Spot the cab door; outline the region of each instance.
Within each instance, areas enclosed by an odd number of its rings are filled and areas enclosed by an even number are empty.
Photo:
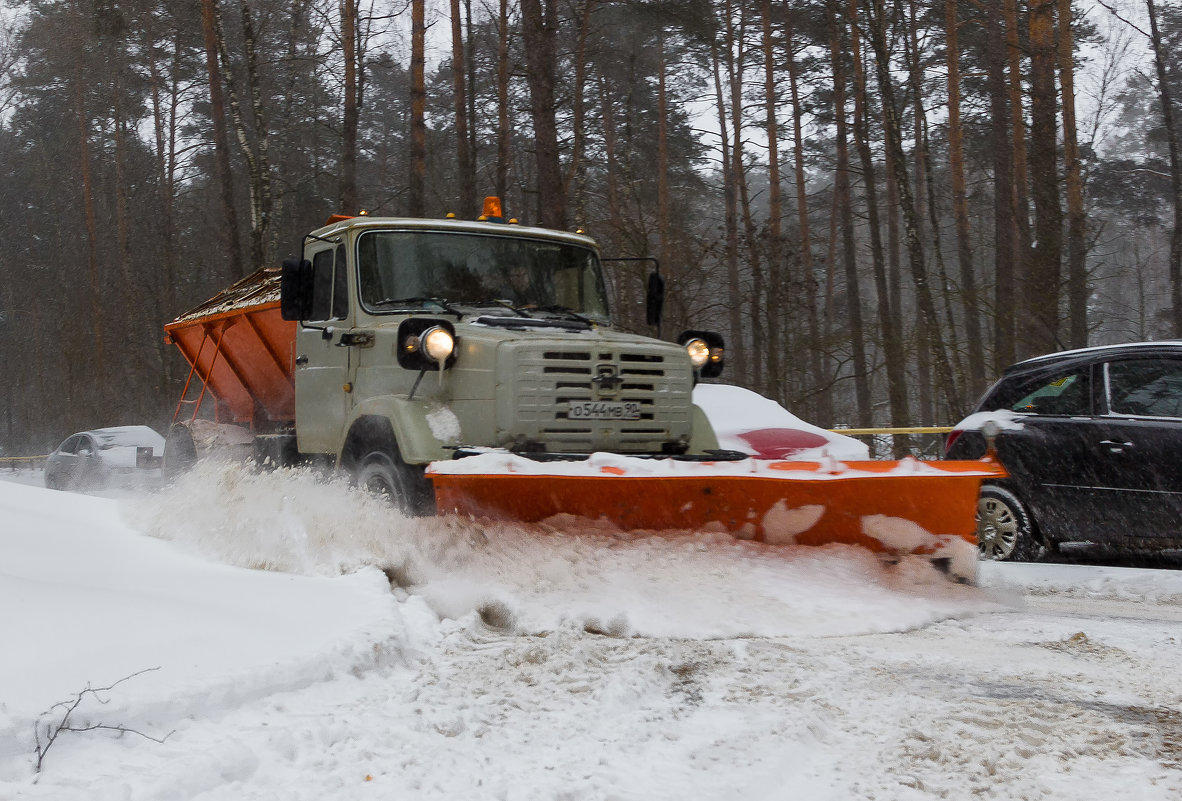
[[[348,330],[349,309],[346,249],[343,243],[334,247],[326,243],[326,247],[310,253],[313,275],[312,310],[309,319],[301,322],[296,339],[295,397],[298,447],[302,453],[335,453],[343,435],[343,429],[351,409],[351,373],[356,367],[350,363],[350,348],[342,345],[342,337]]]

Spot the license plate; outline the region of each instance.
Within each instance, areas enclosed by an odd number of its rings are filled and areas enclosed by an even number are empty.
[[[635,402],[603,401],[576,401],[568,404],[568,418],[580,420],[638,420],[641,416],[640,404]]]

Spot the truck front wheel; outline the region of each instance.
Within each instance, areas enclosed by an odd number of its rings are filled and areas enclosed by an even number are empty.
[[[356,484],[363,489],[385,497],[398,509],[409,516],[421,516],[432,512],[429,502],[431,494],[427,480],[421,472],[406,464],[399,458],[382,451],[372,451],[363,457],[355,475]]]

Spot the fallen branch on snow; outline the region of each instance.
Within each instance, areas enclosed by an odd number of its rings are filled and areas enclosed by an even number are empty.
[[[108,692],[132,678],[160,669],[156,667],[138,671],[122,678],[107,686],[95,688],[88,685],[70,700],[57,703],[40,715],[35,724],[35,735],[36,753],[35,774],[41,772],[48,751],[61,735],[67,732],[84,732],[102,730],[134,734],[157,743],[163,743],[174,732],[170,732],[162,738],[156,738],[134,729],[120,725],[103,723],[90,723],[82,725],[76,725],[70,720],[88,695],[103,705],[109,703],[110,698],[104,698],[98,694]]]

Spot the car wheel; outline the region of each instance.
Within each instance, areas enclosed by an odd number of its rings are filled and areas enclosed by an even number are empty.
[[[976,517],[978,542],[981,558],[1000,561],[1027,561],[1038,557],[1042,549],[1040,543],[1036,542],[1033,529],[1033,519],[1023,502],[1010,490],[994,485],[986,485],[981,488]]]
[[[385,496],[393,506],[409,516],[421,516],[430,512],[427,502],[430,490],[422,473],[414,468],[405,464],[400,458],[383,451],[372,451],[364,456],[355,474],[356,485],[377,495]]]

